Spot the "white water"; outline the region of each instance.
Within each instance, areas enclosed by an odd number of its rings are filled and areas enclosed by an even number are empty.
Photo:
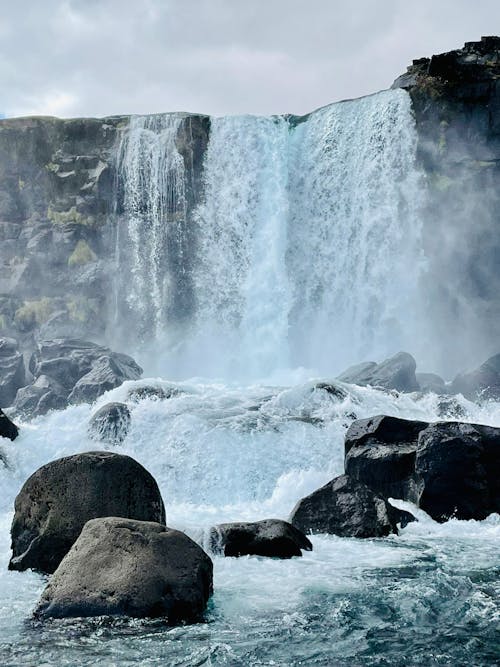
[[[193,213],[194,239],[189,250],[192,268],[189,275],[194,296],[194,310],[189,327],[176,335],[174,322],[165,316],[172,296],[162,281],[169,272],[183,270],[183,258],[163,256],[166,236],[177,228],[165,213],[164,201],[182,190],[182,165],[174,142],[180,119],[170,116],[134,120],[121,148],[121,171],[129,230],[135,249],[129,305],[139,311],[141,324],[151,304],[153,325],[149,336],[164,353],[161,371],[180,378],[194,376],[256,379],[281,375],[290,368],[305,367],[317,373],[338,372],[356,360],[382,358],[405,348],[425,359],[426,347],[421,343],[424,317],[418,286],[423,266],[419,216],[423,193],[422,178],[416,167],[416,132],[409,95],[400,89],[323,108],[297,124],[286,117],[263,118],[247,116],[211,119],[210,139],[204,160],[204,193]],[[148,370],[158,372],[158,356]],[[187,215],[187,209],[176,208],[176,216]]]
[[[482,522],[452,521],[440,526],[421,513],[418,524],[410,524],[400,535],[376,541],[313,536],[314,551],[290,562],[251,558],[229,559],[214,557],[214,596],[207,615],[208,624],[176,629],[144,622],[106,623],[105,619],[85,622],[56,622],[40,627],[26,624],[45,581],[36,574],[5,572],[9,556],[9,529],[14,497],[26,478],[43,463],[58,457],[97,448],[85,435],[89,415],[108,400],[127,400],[132,411],[132,428],[119,451],[138,459],[156,478],[166,505],[168,525],[184,530],[204,545],[208,527],[218,522],[288,516],[296,501],[343,470],[343,436],[352,418],[384,413],[419,419],[443,419],[437,396],[396,395],[347,385],[348,397],[340,402],[312,381],[291,387],[240,386],[186,381],[179,383],[152,380],[126,384],[102,397],[95,406],[76,406],[24,424],[18,441],[1,443],[11,467],[0,471],[0,557],[3,574],[0,590],[0,654],[3,665],[38,664],[90,665],[131,664],[152,665],[162,661],[180,665],[296,665],[301,658],[320,664],[378,664],[401,665],[405,656],[406,664],[493,664],[495,622],[500,618],[498,581],[500,520],[493,516]],[[478,405],[458,399],[466,420],[500,425],[500,403]],[[128,389],[143,384],[173,387],[180,393],[167,400],[129,401]],[[429,653],[443,655],[442,662],[429,662]]]

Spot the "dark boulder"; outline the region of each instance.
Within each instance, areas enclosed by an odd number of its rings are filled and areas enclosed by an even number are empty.
[[[116,516],[146,521],[165,523],[165,512],[163,503],[156,481],[140,464],[130,457],[107,452],[85,452],[53,461],[38,469],[24,484],[15,501],[15,513],[11,530],[13,556],[9,564],[9,569],[20,570],[31,568],[48,573],[53,572],[75,541],[88,520],[99,517]]]
[[[254,555],[268,557],[275,557],[284,559],[302,555],[302,549],[309,551],[312,550],[312,544],[302,532],[286,521],[275,519],[270,519],[254,522],[232,523],[221,524],[212,528],[210,532],[210,548],[215,553],[222,553],[227,557],[236,557],[246,555]]]
[[[12,441],[16,439],[19,433],[19,428],[6,416],[0,408],[0,437],[9,439]]]
[[[179,395],[183,392],[175,387],[145,386],[138,387],[135,387],[129,390],[126,398],[131,401],[138,402],[146,399],[155,400],[167,400]]]
[[[416,373],[416,379],[421,392],[427,393],[446,394],[449,390],[446,385],[444,380],[438,375],[433,373]]]
[[[388,390],[394,390],[406,392],[419,391],[419,386],[415,377],[416,363],[414,359],[410,354],[404,352],[400,352],[379,364],[372,362],[361,363],[351,367],[338,376],[338,379],[344,382],[365,386],[379,387]]]
[[[14,401],[18,389],[24,386],[25,382],[25,369],[23,356],[18,350],[18,345],[16,340],[9,338],[0,338],[0,406],[5,407],[9,407]]]
[[[91,417],[88,428],[88,433],[91,439],[107,443],[113,445],[121,444],[127,435],[130,427],[131,419],[131,414],[129,409],[126,404],[114,402],[105,405],[101,408]]]
[[[363,484],[345,474],[334,479],[297,503],[290,517],[290,522],[297,528],[305,533],[326,533],[346,537],[366,538],[381,537],[397,532],[397,523],[401,522],[405,526],[411,516],[393,507],[382,497]]]
[[[358,420],[352,423],[345,436],[345,470],[348,475],[385,497],[392,497],[417,502],[419,494],[415,473],[415,463],[418,434],[428,426],[427,422],[412,421],[389,416],[380,415],[372,418]]]
[[[74,339],[63,338],[39,342],[30,360],[30,370],[34,377],[33,384],[20,390],[17,395],[14,405],[15,412],[27,417],[39,416],[53,409],[61,409],[69,404],[94,401],[102,394],[120,385],[127,380],[136,380],[142,375],[142,370],[131,357],[124,354],[113,352],[108,348],[91,342]]]
[[[212,591],[212,561],[200,546],[183,533],[156,523],[108,517],[94,519],[87,522],[76,542],[60,564],[43,593],[35,611],[36,617],[82,617],[112,615],[123,615],[135,617],[165,617],[169,623],[200,621]]]
[[[470,400],[485,399],[500,399],[500,354],[497,354],[486,361],[477,369],[467,373],[459,374],[453,381],[451,385],[452,392],[456,394],[460,393]]]
[[[488,426],[455,422],[428,423],[383,416],[353,422],[346,435],[345,446],[345,473],[385,497],[394,497],[415,503],[437,521],[444,521],[452,517],[481,520],[491,513],[500,512],[500,429]]]
[[[120,353],[109,353],[101,356],[94,362],[90,371],[78,380],[68,398],[70,404],[94,401],[105,392],[117,387],[127,380],[138,380],[143,370],[136,364],[132,358]]]
[[[500,511],[500,429],[456,422],[443,422],[431,424],[419,434],[415,466],[416,475],[420,482],[422,489],[419,500],[419,506],[437,521],[445,521],[453,517],[464,520],[473,519],[480,520],[486,518],[489,514]]]

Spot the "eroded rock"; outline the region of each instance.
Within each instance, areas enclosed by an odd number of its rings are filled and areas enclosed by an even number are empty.
[[[131,414],[127,405],[122,403],[113,402],[105,405],[101,408],[91,417],[88,428],[88,434],[92,439],[114,445],[121,444],[127,435],[130,427],[131,419]]]

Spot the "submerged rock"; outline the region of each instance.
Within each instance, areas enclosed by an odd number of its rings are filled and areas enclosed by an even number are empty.
[[[107,443],[113,445],[121,444],[127,435],[130,427],[131,419],[130,411],[126,404],[115,402],[106,405],[101,408],[91,417],[88,428],[88,433],[91,439]]]
[[[344,382],[364,386],[380,387],[387,390],[394,390],[406,392],[418,391],[419,387],[415,376],[416,364],[414,358],[409,354],[404,352],[400,352],[379,364],[372,362],[365,362],[351,367],[338,376],[338,379]]]
[[[326,533],[346,537],[366,538],[383,537],[397,532],[397,523],[402,521],[407,525],[409,514],[393,507],[381,496],[366,486],[347,475],[343,475],[334,479],[297,503],[290,517],[290,522],[297,528],[306,533]]]
[[[128,400],[136,402],[146,399],[159,400],[166,400],[178,396],[182,391],[174,387],[144,386],[138,387],[129,390],[127,396]]]
[[[212,561],[199,545],[184,534],[157,523],[109,517],[88,520],[74,545],[59,565],[43,593],[35,611],[37,617],[83,617],[107,615],[125,615],[135,617],[166,617],[169,623],[200,620],[212,591]]]
[[[87,452],[52,461],[39,469],[25,482],[15,501],[15,512],[11,532],[13,554],[8,569],[23,570],[30,568],[47,573],[52,573],[76,540],[86,522],[97,517],[114,516],[165,523],[165,512],[161,495],[155,480],[139,463],[130,457],[108,452]]]
[[[18,350],[18,345],[16,340],[9,338],[0,338],[0,407],[9,407],[14,401],[17,392],[25,383],[25,369],[23,356]]]
[[[254,555],[268,557],[275,557],[284,559],[302,555],[302,550],[312,551],[312,544],[302,532],[286,521],[275,519],[269,519],[256,522],[228,523],[215,526],[210,530],[210,545],[213,553],[222,553],[227,557],[236,557],[246,555]]]
[[[19,433],[19,429],[7,416],[0,408],[0,437],[9,439],[12,441],[16,439]]]

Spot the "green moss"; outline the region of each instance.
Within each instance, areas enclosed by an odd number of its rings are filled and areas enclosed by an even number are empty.
[[[46,164],[45,167],[49,172],[53,173],[57,173],[59,170],[59,165],[52,162],[50,162]]]
[[[18,180],[18,187],[21,192],[24,189],[25,185],[25,181],[20,178]]]
[[[47,321],[54,310],[54,307],[50,298],[45,297],[37,301],[27,301],[19,308],[15,311],[14,321],[17,327],[22,331],[28,331],[42,324]]]
[[[4,315],[0,315],[0,330],[2,330],[6,329],[7,325],[7,320],[5,316]]]
[[[65,211],[60,211],[54,210],[50,204],[47,210],[47,218],[55,225],[63,226],[69,224],[76,224],[91,228],[93,228],[103,224],[105,217],[103,216],[86,216],[77,210],[76,206],[73,206],[69,209]]]
[[[70,267],[81,266],[93,262],[97,260],[97,256],[87,243],[85,240],[79,240],[75,248],[72,253],[68,259],[68,266]]]
[[[451,188],[453,184],[453,180],[449,177],[443,174],[433,173],[430,178],[432,186],[437,190],[441,192],[446,192]]]

